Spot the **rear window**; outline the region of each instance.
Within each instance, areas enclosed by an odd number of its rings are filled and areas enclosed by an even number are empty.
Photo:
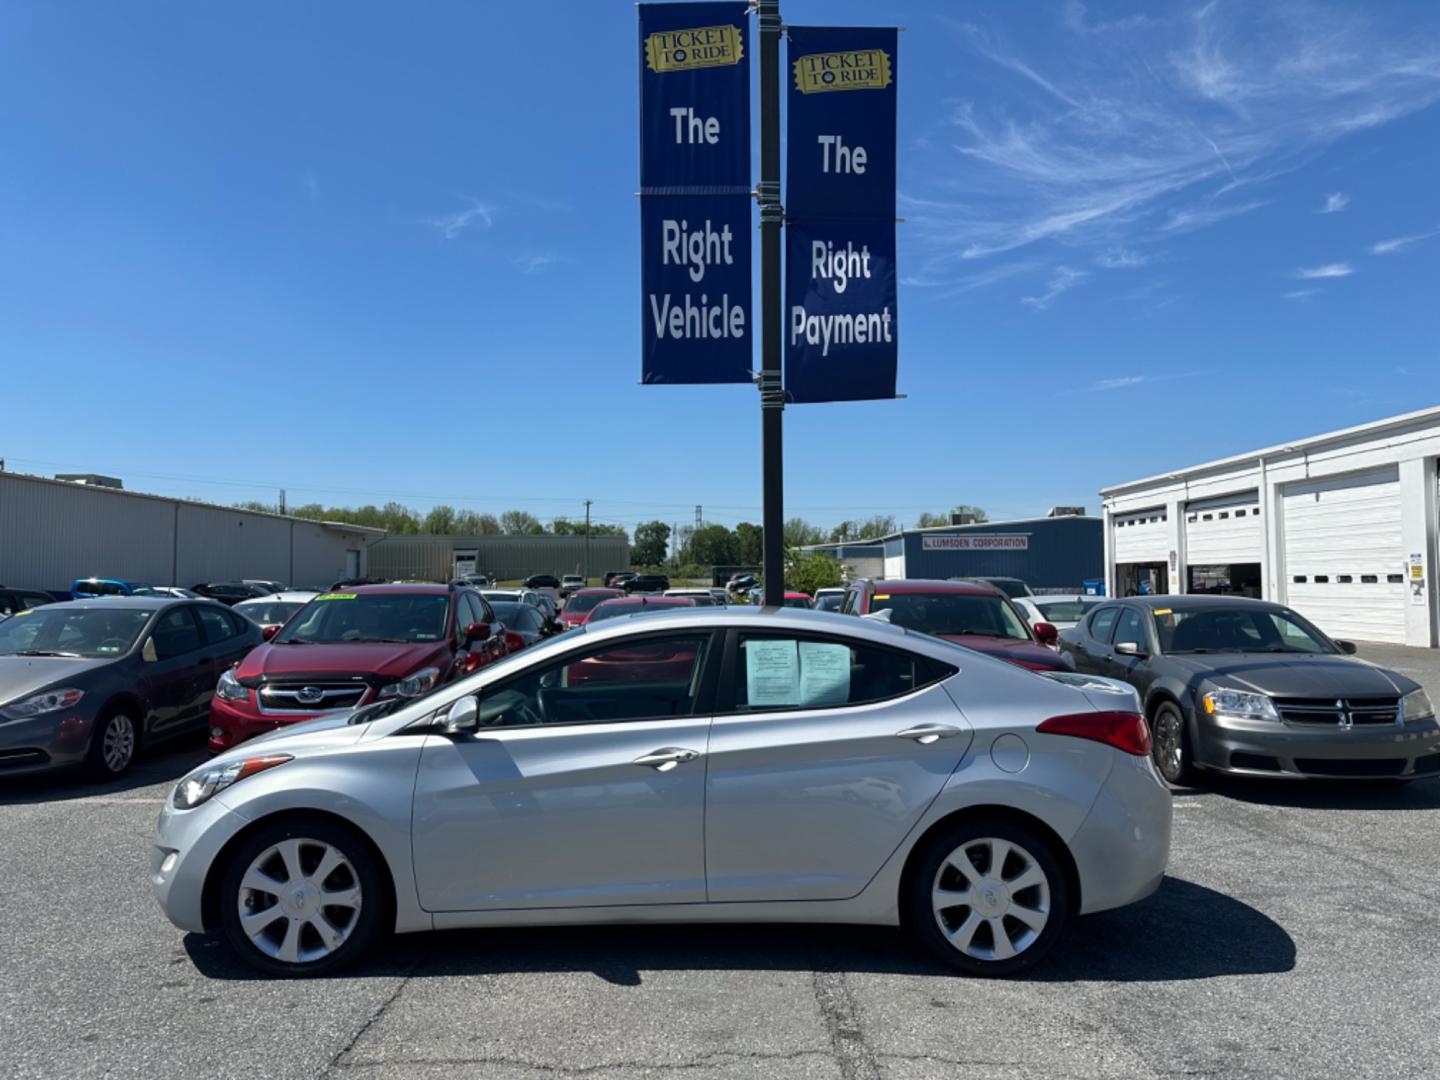
[[[1078,622],[1087,608],[1082,600],[1072,600],[1043,602],[1037,600],[1033,602],[1044,620],[1055,622]]]

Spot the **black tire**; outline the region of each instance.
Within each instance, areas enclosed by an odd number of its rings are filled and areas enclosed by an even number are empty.
[[[1196,773],[1193,763],[1192,749],[1184,717],[1179,707],[1170,702],[1163,702],[1156,709],[1150,721],[1152,745],[1152,759],[1161,775],[1169,784],[1176,786],[1190,786],[1195,783]]]
[[[909,874],[900,900],[904,926],[918,945],[936,959],[970,976],[1007,977],[1030,971],[1042,962],[1063,934],[1074,904],[1066,871],[1051,842],[1029,827],[1006,821],[962,820],[932,837]],[[1026,858],[1016,858],[1014,850],[999,869],[1001,880],[1019,880],[1018,866],[1038,868],[1044,879],[1044,890],[1034,885],[1002,896],[995,916],[986,915],[981,908],[993,902],[977,896],[977,905],[958,904],[937,913],[931,896],[937,887],[948,889],[966,884],[951,856],[965,854],[974,870],[981,872],[975,856],[996,850],[985,841],[1004,841],[1021,851]],[[950,937],[973,917],[980,920],[969,941],[974,952],[997,951],[996,920],[1014,949],[1016,937],[1022,945],[1009,957],[982,957],[960,949]],[[1028,942],[1025,938],[1028,925],[1011,913],[1019,907],[1033,911],[1043,909],[1048,916],[1042,928]],[[995,868],[987,864],[980,876],[990,878]]]
[[[85,771],[90,778],[101,781],[116,779],[128,772],[139,751],[142,735],[142,725],[132,709],[122,706],[106,710],[94,723],[85,762]]]
[[[371,947],[391,920],[386,880],[376,854],[355,831],[327,820],[296,818],[263,827],[238,848],[224,870],[220,894],[221,934],[232,950],[247,963],[266,974],[293,977],[305,977],[328,974],[354,962]],[[333,870],[322,883],[342,891],[358,885],[359,909],[326,907],[322,901],[303,898],[299,903],[311,905],[304,918],[291,916],[286,905],[297,902],[293,894],[286,898],[245,888],[242,883],[252,863],[266,852],[287,841],[300,841],[299,856],[307,871],[315,871],[324,845],[339,851],[348,865]],[[288,961],[263,950],[257,941],[264,941],[272,950],[282,945],[292,923],[300,923],[296,939],[302,954],[324,944],[312,923],[305,925],[317,913],[346,936],[340,946],[317,957]],[[242,923],[241,907],[247,896],[260,913],[280,908],[268,928],[253,940]],[[276,871],[281,871],[284,859],[276,854]],[[310,878],[303,883],[314,892]]]

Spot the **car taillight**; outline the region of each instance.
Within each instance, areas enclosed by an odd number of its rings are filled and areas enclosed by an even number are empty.
[[[1040,723],[1035,730],[1040,733],[1078,737],[1100,742],[1137,756],[1147,756],[1151,750],[1150,734],[1145,718],[1137,713],[1125,711],[1097,711],[1054,716]]]

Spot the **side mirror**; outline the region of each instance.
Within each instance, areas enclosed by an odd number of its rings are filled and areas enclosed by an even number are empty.
[[[145,662],[156,662],[159,658],[153,638],[147,638],[142,648],[142,660]]]
[[[465,639],[468,645],[488,639],[491,635],[491,628],[489,623],[470,623],[466,628],[465,633]]]
[[[1115,645],[1116,653],[1122,655],[1141,658],[1145,657],[1147,654],[1141,645],[1135,642],[1121,642]]]
[[[1357,651],[1357,647],[1355,643],[1350,641],[1336,641],[1335,643],[1342,653],[1349,655],[1354,655]]]
[[[262,640],[269,641],[273,639],[278,633],[281,628],[280,624],[262,626]]]
[[[472,733],[478,730],[478,703],[475,695],[467,695],[453,703],[441,722],[440,729],[442,733],[450,735]]]
[[[1034,624],[1032,629],[1036,639],[1041,645],[1052,646],[1058,641],[1059,634],[1056,627],[1052,624],[1041,621]]]

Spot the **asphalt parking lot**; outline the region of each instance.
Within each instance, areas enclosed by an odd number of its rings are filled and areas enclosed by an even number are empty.
[[[1158,894],[1140,906],[1079,920],[1055,962],[1026,982],[977,982],[957,978],[917,957],[894,931],[839,927],[641,927],[502,930],[398,938],[376,959],[339,978],[280,983],[254,977],[211,940],[174,931],[152,901],[144,876],[154,819],[172,781],[203,757],[198,744],[145,757],[125,782],[98,788],[65,781],[11,783],[0,792],[0,1075],[19,1077],[481,1077],[498,1079],[647,1077],[1190,1077],[1440,1077],[1440,959],[1435,928],[1440,892],[1440,781],[1405,786],[1224,784],[1178,793],[1171,875]],[[1365,647],[1362,654],[1409,671],[1440,699],[1440,655],[1419,650]]]

